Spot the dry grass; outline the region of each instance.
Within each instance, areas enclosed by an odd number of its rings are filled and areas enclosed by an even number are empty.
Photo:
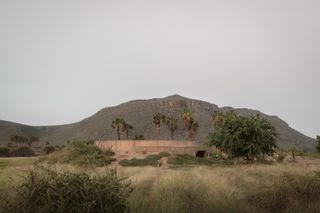
[[[319,171],[320,165],[319,159],[298,158],[296,163],[288,162],[270,165],[256,164],[208,167],[195,165],[176,169],[167,169],[148,166],[144,167],[124,167],[116,165],[119,177],[130,177],[136,187],[129,199],[130,212],[222,212],[273,212],[268,208],[274,200],[266,198],[272,197],[278,199],[278,194],[287,196],[287,201],[286,206],[281,208],[278,212],[318,212],[320,200],[320,189],[310,191],[310,188],[315,187],[320,175],[314,178],[313,173]],[[18,162],[11,162],[11,166],[7,166],[0,174],[0,183],[7,178],[12,178],[22,169],[31,168],[30,163],[35,160],[31,160],[24,167],[19,159]],[[296,189],[303,194],[312,193],[319,196],[309,202],[302,202],[299,197],[290,197]],[[51,166],[54,170],[81,171],[83,168],[74,166],[57,164]],[[86,169],[86,171],[92,175],[103,174],[108,167]],[[297,177],[293,182],[287,181],[282,176],[291,177]],[[309,185],[310,187],[302,188],[294,187],[292,184],[304,186]],[[257,196],[262,197],[267,199],[255,200]],[[13,182],[19,181],[19,178],[14,178]],[[251,201],[262,202],[257,204]]]

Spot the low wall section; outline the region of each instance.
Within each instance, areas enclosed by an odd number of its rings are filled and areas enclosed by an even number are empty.
[[[194,141],[178,141],[156,140],[119,140],[113,141],[95,141],[95,145],[102,149],[106,149],[111,148],[115,153],[120,154],[146,152],[167,152],[173,154],[186,154],[195,155],[197,151],[202,150],[206,150],[206,148],[202,146],[197,145]]]

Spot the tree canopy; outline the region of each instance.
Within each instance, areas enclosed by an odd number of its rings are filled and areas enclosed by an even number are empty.
[[[316,146],[317,152],[320,153],[320,136],[317,136],[316,141],[317,145]]]
[[[207,144],[211,146],[214,145],[219,149],[227,153],[231,158],[238,157],[243,157],[250,160],[261,157],[265,155],[272,155],[275,151],[277,147],[276,140],[277,133],[275,128],[268,120],[261,117],[259,115],[247,117],[241,116],[233,111],[230,111],[226,113],[219,112],[215,112],[212,119],[214,127],[214,132],[210,133],[207,138]]]

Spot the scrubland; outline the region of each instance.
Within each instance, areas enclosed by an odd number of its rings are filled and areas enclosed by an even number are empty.
[[[105,167],[92,167],[88,168],[67,164],[42,164],[41,166],[57,171],[77,173],[85,173],[91,176],[100,176],[112,168],[116,169],[119,179],[127,177],[132,181],[133,191],[127,199],[127,212],[250,212],[320,212],[320,166],[319,159],[309,159],[309,157],[298,157],[295,162],[274,163],[270,165],[257,163],[251,164],[229,165],[192,165],[169,168],[161,168],[149,166],[137,167],[123,167],[117,164]],[[24,177],[30,170],[34,170],[37,158],[13,158],[9,159],[0,159],[0,194],[11,193],[12,187],[17,186],[24,181]]]

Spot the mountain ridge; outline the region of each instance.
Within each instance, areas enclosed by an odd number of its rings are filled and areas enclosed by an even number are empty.
[[[245,108],[235,108],[227,106],[219,107],[218,105],[205,101],[187,98],[176,94],[162,98],[142,99],[129,101],[115,106],[105,107],[98,111],[94,114],[80,121],[68,124],[47,126],[33,126],[7,121],[0,120],[0,144],[6,144],[9,140],[9,135],[25,135],[23,136],[33,135],[38,137],[43,141],[47,141],[53,144],[62,144],[69,140],[85,140],[108,139],[115,139],[115,132],[110,126],[113,119],[117,117],[123,118],[135,127],[131,134],[131,138],[135,135],[139,135],[143,134],[148,139],[157,139],[156,131],[152,122],[153,113],[159,112],[179,118],[179,128],[176,139],[184,139],[184,133],[182,129],[182,122],[180,118],[180,111],[188,107],[194,111],[195,119],[199,122],[200,126],[196,139],[197,142],[204,142],[207,135],[212,130],[211,123],[211,115],[213,111],[218,109],[224,112],[234,110],[241,115],[248,116],[259,114],[263,117],[271,121],[277,129],[279,133],[279,147],[285,149],[293,147],[310,151],[315,151],[315,146],[314,139],[307,136],[290,127],[287,123],[275,115],[268,115],[256,110]],[[162,135],[161,139],[170,139],[170,134],[164,124],[161,129]]]

